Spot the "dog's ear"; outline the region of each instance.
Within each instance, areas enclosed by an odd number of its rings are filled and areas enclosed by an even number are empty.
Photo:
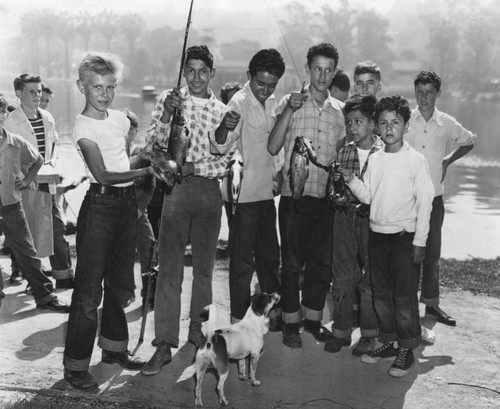
[[[260,293],[254,295],[251,300],[251,307],[253,311],[257,316],[261,316],[266,314],[266,310],[268,305],[269,305],[270,300],[270,296],[266,293]]]

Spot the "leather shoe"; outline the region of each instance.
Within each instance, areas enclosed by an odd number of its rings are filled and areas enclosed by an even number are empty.
[[[125,369],[132,370],[141,370],[144,365],[145,365],[145,361],[142,361],[138,359],[131,359],[128,351],[121,351],[117,352],[104,350],[102,352],[102,357],[101,362],[109,364],[117,363]]]
[[[345,339],[343,338],[334,338],[326,343],[324,347],[324,351],[328,352],[333,353],[339,352],[343,346],[349,346],[351,343],[351,337],[349,337]]]
[[[23,278],[22,274],[20,270],[16,270],[12,271],[9,279],[9,283],[12,284],[20,284],[23,279]]]
[[[57,297],[53,297],[51,300],[46,303],[42,304],[37,304],[36,307],[38,309],[50,309],[56,312],[66,313],[70,313],[69,312],[70,307],[66,304],[60,301]]]
[[[305,319],[304,322],[304,330],[311,333],[318,342],[326,343],[334,339],[333,333],[323,326],[322,326],[320,321],[316,321]]]
[[[70,289],[74,288],[74,279],[72,278],[67,278],[69,279],[64,279],[56,280],[56,289]]]
[[[290,323],[292,324],[283,323],[282,330],[283,339],[282,340],[283,344],[291,348],[301,348],[302,344],[300,334],[300,323]]]
[[[97,382],[93,378],[88,371],[73,371],[66,368],[64,370],[64,379],[73,387],[77,389],[84,390],[89,390],[97,388],[98,386]]]
[[[426,306],[425,313],[433,316],[437,318],[437,321],[446,325],[452,326],[456,326],[456,320],[451,317],[447,314],[438,306],[433,307],[431,306]]]

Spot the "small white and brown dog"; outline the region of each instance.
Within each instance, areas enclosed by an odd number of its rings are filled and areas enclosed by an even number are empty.
[[[267,315],[274,305],[280,301],[280,295],[276,293],[270,295],[266,293],[261,293],[253,296],[251,304],[242,320],[226,328],[216,329],[215,325],[216,315],[216,309],[214,305],[209,306],[209,318],[206,328],[206,336],[197,352],[195,362],[183,371],[177,382],[183,381],[196,374],[195,406],[203,406],[202,399],[202,386],[204,374],[208,367],[212,366],[217,370],[219,377],[217,387],[220,405],[227,405],[228,402],[224,394],[224,384],[228,376],[230,359],[238,360],[239,379],[243,380],[247,378],[246,360],[248,356],[250,360],[249,372],[251,385],[258,386],[262,383],[255,378],[258,361],[261,355],[264,341],[263,337],[268,331],[268,320]]]

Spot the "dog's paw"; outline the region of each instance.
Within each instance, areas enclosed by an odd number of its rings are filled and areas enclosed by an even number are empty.
[[[202,407],[203,406],[202,399],[200,398],[195,398],[195,406],[200,407]]]
[[[253,386],[259,386],[261,385],[261,381],[254,379],[253,380],[251,379],[250,381]]]
[[[228,405],[228,401],[227,400],[224,396],[219,399],[219,404],[222,406],[226,406]]]
[[[242,380],[246,380],[247,378],[247,376],[245,374],[241,373],[239,373],[239,379]]]

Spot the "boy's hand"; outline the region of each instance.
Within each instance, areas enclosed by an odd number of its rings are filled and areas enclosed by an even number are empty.
[[[308,97],[305,93],[299,92],[292,92],[288,101],[288,105],[292,110],[294,112],[301,108],[303,104],[307,101]]]
[[[164,102],[164,106],[166,111],[171,114],[173,113],[176,108],[181,110],[182,106],[182,98],[181,98],[179,90],[175,88],[168,94]]]
[[[413,262],[415,264],[419,264],[423,262],[425,258],[425,247],[421,247],[419,246],[413,245],[413,252],[412,250]]]
[[[23,179],[16,178],[15,182],[15,186],[20,190],[28,189],[30,182]]]
[[[347,183],[351,182],[354,176],[353,172],[351,170],[340,167],[335,171],[334,172],[334,180],[337,181],[340,179],[340,175],[342,175],[343,176],[346,183]]]
[[[241,117],[239,113],[233,110],[227,112],[223,120],[224,127],[229,131],[233,131],[235,129],[239,122],[240,118]]]

